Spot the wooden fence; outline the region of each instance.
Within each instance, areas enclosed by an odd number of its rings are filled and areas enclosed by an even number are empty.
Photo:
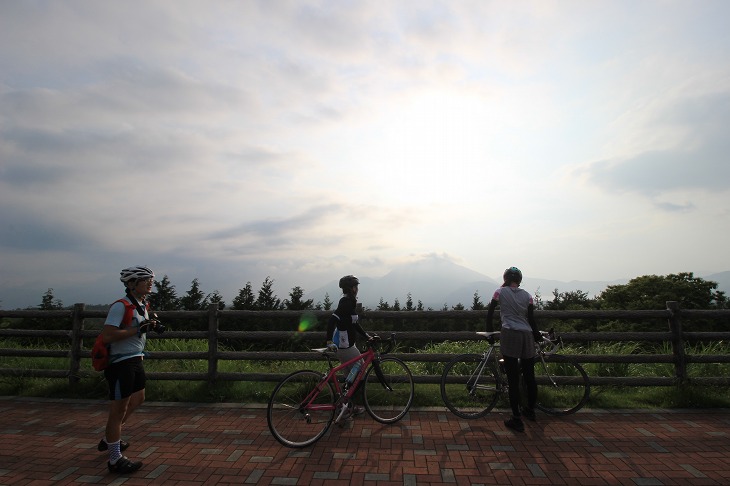
[[[209,344],[206,352],[155,351],[148,359],[162,360],[191,359],[207,361],[207,372],[147,372],[149,380],[192,380],[213,383],[219,381],[278,381],[286,375],[275,371],[264,373],[219,372],[218,365],[221,360],[247,360],[279,362],[286,360],[313,361],[322,359],[319,354],[305,349],[323,346],[325,332],[269,331],[246,331],[247,323],[262,319],[290,319],[295,330],[303,311],[262,311],[220,310],[213,304],[207,311],[167,311],[157,312],[163,322],[185,319],[206,322],[208,329],[200,331],[181,331],[169,330],[160,335],[152,335],[152,339],[203,339]],[[567,332],[561,334],[565,343],[614,342],[671,342],[672,354],[647,354],[603,355],[577,354],[571,356],[583,363],[672,363],[674,370],[673,376],[651,377],[590,376],[591,385],[664,386],[688,384],[730,386],[730,376],[688,377],[687,365],[694,363],[730,363],[730,355],[693,355],[687,353],[687,343],[730,341],[730,332],[683,332],[683,322],[699,319],[730,323],[730,310],[683,310],[674,302],[668,302],[665,310],[593,310],[535,311],[539,322],[575,320],[612,320],[624,321],[667,320],[667,330],[662,332]],[[35,330],[0,327],[0,338],[56,338],[67,341],[70,348],[61,350],[0,348],[0,357],[45,357],[68,358],[68,369],[25,369],[0,366],[0,376],[66,378],[72,383],[97,374],[90,366],[81,367],[82,360],[90,360],[90,346],[99,331],[98,322],[106,316],[106,311],[86,310],[84,304],[76,304],[72,310],[42,311],[38,310],[0,311],[0,318],[68,319],[70,330]],[[368,322],[397,322],[397,339],[412,342],[466,341],[480,339],[471,331],[408,331],[408,323],[444,319],[454,322],[485,322],[486,311],[368,311]],[[302,352],[248,351],[227,351],[219,349],[220,340],[285,342],[292,339],[302,343]],[[447,362],[453,354],[409,353],[392,353],[407,362]],[[439,383],[440,375],[414,375],[415,383]],[[235,320],[237,330],[221,330],[218,325],[222,319]],[[322,322],[332,311],[307,311]],[[98,321],[94,330],[84,326],[89,318]],[[367,326],[369,330],[385,336],[391,333]]]

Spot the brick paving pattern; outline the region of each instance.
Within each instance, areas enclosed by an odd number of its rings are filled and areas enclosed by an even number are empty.
[[[135,413],[123,436],[132,444],[125,454],[145,463],[142,469],[125,477],[108,473],[106,466],[107,454],[97,452],[96,445],[103,434],[107,409],[106,401],[0,398],[0,485],[89,484],[155,484],[193,486],[208,484],[313,485],[499,485],[730,485],[730,410],[583,411],[563,419],[539,414],[537,423],[526,422],[526,432],[519,435],[505,429],[502,422],[507,416],[506,411],[496,411],[479,420],[462,420],[443,409],[412,410],[403,421],[387,427],[363,414],[342,428],[335,425],[321,441],[305,449],[283,448],[268,432],[264,407],[229,404],[147,403]]]

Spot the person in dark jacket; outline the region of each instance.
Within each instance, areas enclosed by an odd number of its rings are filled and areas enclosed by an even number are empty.
[[[347,275],[340,279],[339,286],[343,294],[336,309],[328,321],[327,338],[327,346],[335,345],[337,349],[337,358],[343,363],[353,359],[361,354],[356,345],[356,337],[361,336],[368,340],[372,338],[361,326],[358,310],[357,296],[359,288],[359,279],[353,275]],[[362,358],[352,366],[346,368],[345,372],[349,374],[352,367],[358,369],[364,364]],[[354,415],[362,414],[365,409],[361,406],[354,406],[352,411]]]

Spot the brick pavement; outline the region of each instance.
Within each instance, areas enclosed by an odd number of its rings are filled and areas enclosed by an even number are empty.
[[[474,421],[461,420],[443,409],[414,410],[399,424],[383,426],[364,414],[343,428],[335,426],[319,443],[304,449],[289,449],[278,444],[268,432],[264,407],[231,404],[147,403],[133,416],[123,435],[133,444],[126,452],[130,458],[146,462],[141,470],[125,477],[107,473],[106,454],[95,451],[103,432],[107,408],[106,401],[27,399],[0,396],[0,485],[88,484],[160,484],[180,486],[215,484],[303,485],[469,485],[492,484],[515,485],[717,485],[730,484],[730,410],[583,411],[563,419],[539,414],[537,423],[528,422],[525,434],[514,434],[501,424],[507,415],[503,410]]]

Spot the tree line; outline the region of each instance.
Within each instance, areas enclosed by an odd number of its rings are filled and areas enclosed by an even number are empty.
[[[649,275],[637,277],[624,284],[607,286],[603,292],[592,298],[587,293],[580,290],[561,292],[555,288],[552,293],[552,300],[545,300],[539,292],[534,296],[536,308],[540,310],[615,310],[664,309],[667,301],[677,301],[682,309],[728,309],[728,300],[724,292],[717,289],[718,283],[693,276],[692,271],[663,276]],[[236,310],[331,310],[333,302],[327,293],[323,301],[315,303],[312,299],[304,299],[305,290],[298,286],[293,287],[285,299],[280,299],[273,290],[274,280],[267,276],[258,291],[254,291],[250,281],[238,291],[229,308]],[[150,296],[150,304],[153,309],[162,311],[175,310],[205,310],[213,303],[223,310],[228,306],[217,289],[209,294],[203,291],[197,278],[192,280],[190,289],[181,296],[165,274],[162,279],[154,282],[155,290]],[[415,304],[412,295],[408,292],[405,304],[401,305],[397,297],[392,305],[382,298],[374,310],[401,311],[412,311],[435,310],[431,308],[425,308],[419,299]],[[48,288],[37,308],[43,310],[64,309],[64,304],[53,296],[53,288]],[[446,304],[439,310],[485,310],[487,305],[476,290],[470,308],[460,303],[449,308]]]

